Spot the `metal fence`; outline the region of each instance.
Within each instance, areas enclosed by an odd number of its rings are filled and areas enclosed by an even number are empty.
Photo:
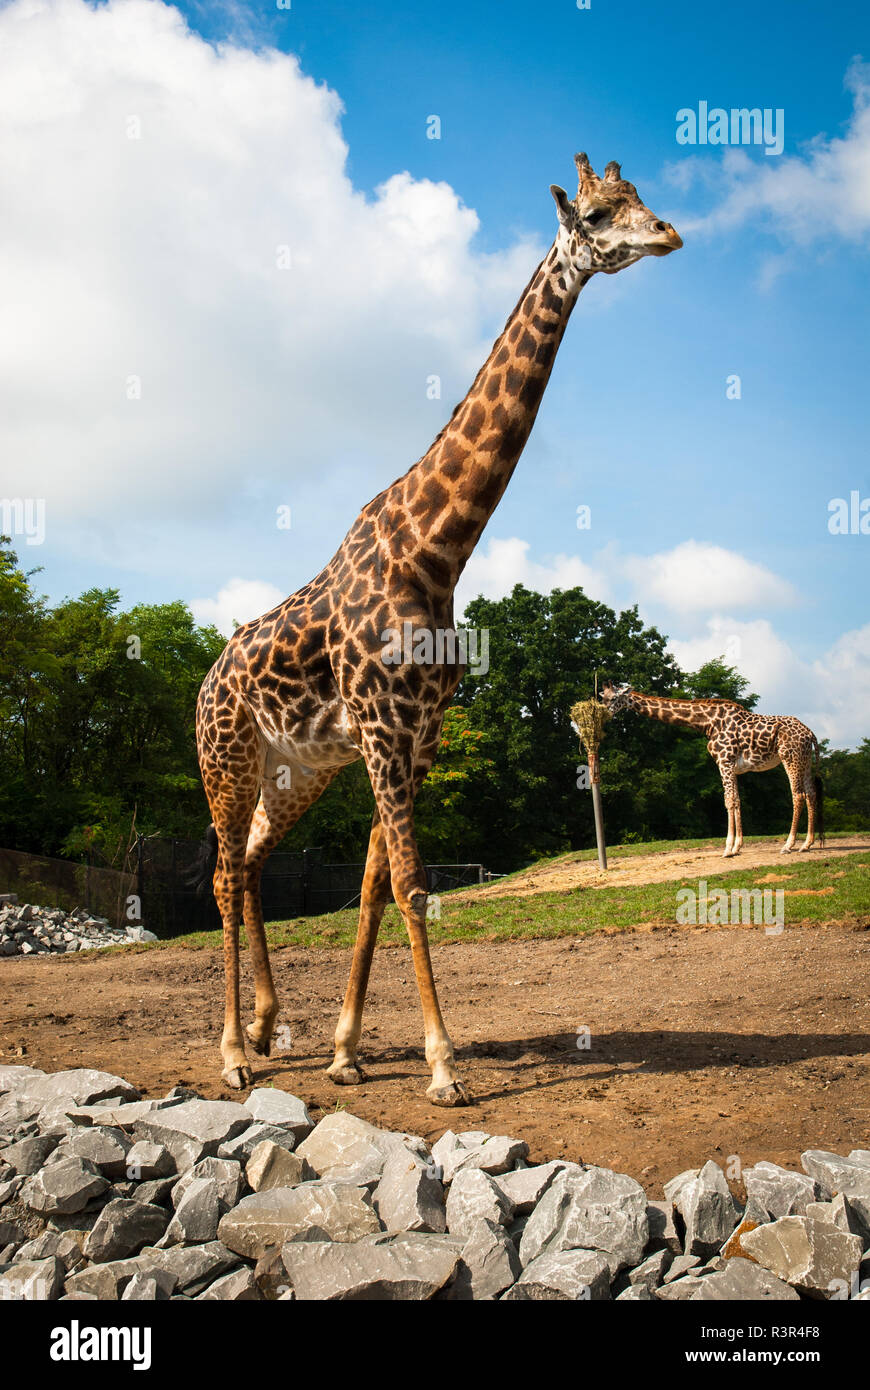
[[[119,928],[138,920],[162,938],[222,927],[211,888],[217,847],[212,833],[201,842],[141,835],[129,855],[125,871],[0,849],[0,893],[17,893],[20,901],[67,909],[84,907]],[[264,920],[289,919],[354,907],[359,903],[365,863],[327,863],[321,850],[307,849],[299,853],[273,852],[264,866],[261,883]],[[483,882],[488,876],[480,864],[427,865],[429,893],[441,893]],[[132,897],[141,910],[141,918],[127,902]]]
[[[0,849],[0,893],[16,893],[20,902],[60,908],[70,912],[76,908],[84,908],[94,915],[107,918],[113,927],[124,927],[132,920],[127,914],[127,898],[137,892],[137,880],[134,872],[119,871],[111,868],[35,855],[19,851]]]
[[[220,928],[221,923],[212,892],[212,880],[217,848],[213,836],[200,842],[154,837],[141,837],[135,849],[135,869],[145,925],[162,937]],[[300,852],[272,852],[264,867],[260,883],[264,920],[289,919],[352,908],[359,903],[365,863],[328,863],[320,849],[307,849]],[[486,875],[480,864],[427,865],[428,891],[439,893],[484,882]]]

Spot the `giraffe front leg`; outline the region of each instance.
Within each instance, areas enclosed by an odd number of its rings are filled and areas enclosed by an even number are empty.
[[[742,821],[742,813],[738,787],[735,775],[734,788],[734,805],[735,827],[735,835],[732,850],[733,857],[738,855],[742,847],[743,842]]]
[[[425,871],[414,836],[413,807],[416,785],[424,778],[434,751],[427,742],[426,751],[414,760],[409,749],[391,749],[392,756],[385,756],[380,748],[371,745],[366,751],[366,760],[386,843],[394,899],[402,915],[409,936],[416,979],[423,1013],[426,1060],[432,1072],[432,1080],[425,1093],[432,1104],[447,1107],[471,1104],[471,1097],[456,1068],[453,1047],[441,1013],[432,968],[426,925],[427,892]]]
[[[736,789],[734,783],[734,777],[730,767],[720,764],[720,775],[722,780],[725,805],[728,819],[726,841],[723,857],[732,857],[736,852],[734,848],[736,837],[736,824],[734,800]]]
[[[383,831],[375,809],[368,849],[360,905],[360,915],[350,976],[334,1039],[335,1053],[327,1074],[338,1085],[360,1085],[367,1078],[358,1063],[357,1052],[361,1031],[363,1009],[374,949],[387,898],[389,882],[389,863]]]

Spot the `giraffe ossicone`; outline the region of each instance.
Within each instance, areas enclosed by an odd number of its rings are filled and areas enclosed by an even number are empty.
[[[372,954],[390,886],[408,931],[423,1013],[426,1058],[433,1076],[426,1095],[438,1106],[469,1103],[437,998],[426,932],[427,879],[414,837],[413,802],[436,753],[444,714],[464,670],[456,661],[385,664],[380,634],[406,624],[440,633],[454,630],[453,593],[466,563],[507,485],[534,423],[561,339],[579,293],[594,273],[616,273],[645,256],[662,256],[683,245],[677,233],[648,209],[614,162],[599,180],[585,155],[577,155],[578,191],[574,200],[553,184],[559,223],[554,242],[535,271],[470,389],[422,459],[363,508],[335,555],[312,581],[268,613],[238,628],[203,683],[196,709],[199,762],[219,846],[213,886],[223,925],[226,990],[222,1077],[235,1088],[253,1083],[239,1014],[239,921],[244,919],[255,982],[255,1016],[245,1035],[254,1051],[268,1056],[279,1011],[263,928],[260,877],[266,856],[345,765],[363,757],[376,799],[350,977],[335,1036],[335,1058],[327,1072],[338,1085],[361,1081],[357,1054]]]
[[[813,771],[813,758],[819,759],[819,744],[813,731],[795,717],[755,714],[733,701],[718,698],[688,699],[643,694],[608,680],[599,693],[611,716],[627,709],[665,723],[693,728],[707,736],[707,749],[716,762],[722,782],[728,825],[724,857],[735,857],[743,845],[741,805],[736,780],[742,773],[766,771],[783,764],[788,776],[792,794],[793,811],[791,828],[780,853],[792,851],[804,803],[807,808],[807,834],[799,852],[810,850],[818,833],[820,844],[824,844],[822,779]]]

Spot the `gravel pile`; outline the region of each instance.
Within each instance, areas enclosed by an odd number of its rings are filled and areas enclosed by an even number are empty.
[[[530,1166],[524,1141],[481,1131],[447,1132],[431,1147],[419,1137],[380,1129],[346,1112],[329,1113],[315,1125],[302,1100],[278,1089],[254,1089],[244,1102],[208,1101],[179,1086],[162,1099],[145,1099],[124,1079],[87,1068],[49,1074],[24,1066],[0,1066],[0,1299],[123,1300],[422,1300],[593,1301],[870,1299],[870,1149],[853,1150],[847,1157],[812,1149],[801,1155],[802,1172],[763,1162],[743,1172],[747,1203],[738,1204],[716,1162],[680,1174],[667,1184],[665,1201],[651,1201],[634,1178],[607,1169],[561,1160]]]
[[[18,903],[15,895],[3,895],[0,899],[0,956],[64,953],[128,944],[137,941],[153,941],[158,938],[140,925],[119,929],[111,928],[108,919],[93,916],[85,908],[77,908],[68,913],[61,909]]]

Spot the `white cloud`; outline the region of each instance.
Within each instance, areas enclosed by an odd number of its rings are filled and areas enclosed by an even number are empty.
[[[708,611],[722,607],[739,608],[743,607],[766,608],[791,604],[796,598],[793,587],[764,567],[735,552],[709,543],[688,540],[667,551],[648,556],[626,556],[620,564],[623,572],[647,604],[657,602],[679,612]]]
[[[229,580],[218,592],[214,598],[198,598],[191,600],[190,607],[196,621],[201,624],[213,624],[225,635],[230,636],[238,625],[260,616],[283,601],[287,596],[274,585],[259,580],[245,580],[237,577]]]
[[[718,232],[757,217],[766,221],[783,239],[799,247],[835,235],[866,244],[870,238],[870,65],[856,58],[847,71],[844,84],[853,96],[853,110],[844,136],[829,137],[821,133],[807,145],[800,156],[752,159],[742,148],[726,148],[720,163],[693,157],[670,167],[671,181],[685,192],[692,186],[702,185],[715,191],[717,201],[712,211],[704,216],[679,218],[683,233]]]
[[[507,596],[517,583],[537,592],[547,593],[556,588],[564,589],[581,586],[588,595],[602,601],[607,600],[608,588],[604,575],[589,566],[577,556],[557,555],[544,564],[529,559],[530,543],[519,538],[513,537],[505,539],[491,539],[485,551],[481,549],[472,555],[457,585],[455,612],[460,615],[469,601],[480,594],[489,599],[496,600]]]
[[[378,473],[394,455],[400,472],[442,424],[453,389],[461,396],[526,278],[542,248],[520,239],[495,256],[474,249],[478,218],[448,185],[397,172],[367,198],[349,181],[338,94],[303,74],[295,57],[274,50],[212,45],[188,30],[179,12],[157,0],[18,0],[0,9],[0,182],[4,251],[0,276],[0,425],[1,491],[46,497],[50,543],[89,526],[109,536],[182,516],[193,526],[217,515],[230,519],[251,485],[269,481],[283,502],[293,482],[322,475],[322,496],[377,449]],[[433,408],[426,398],[427,376],[442,376],[445,406]],[[279,268],[280,248],[289,248],[289,268]]]
[[[794,589],[779,577],[735,552],[692,540],[654,556],[621,555],[611,546],[598,553],[592,566],[575,556],[558,555],[543,563],[531,559],[529,542],[517,537],[490,540],[487,548],[473,555],[458,585],[456,611],[460,616],[467,601],[481,593],[492,600],[506,596],[518,582],[539,593],[580,585],[589,596],[619,607],[640,601],[642,619],[672,633],[667,644],[683,671],[694,671],[713,658],[722,657],[742,673],[760,698],[759,712],[796,715],[836,747],[854,747],[870,733],[870,625],[843,634],[821,658],[809,661],[801,657],[766,617],[729,617],[728,607],[765,610],[797,601]],[[694,630],[699,619],[704,623],[701,631]]]

